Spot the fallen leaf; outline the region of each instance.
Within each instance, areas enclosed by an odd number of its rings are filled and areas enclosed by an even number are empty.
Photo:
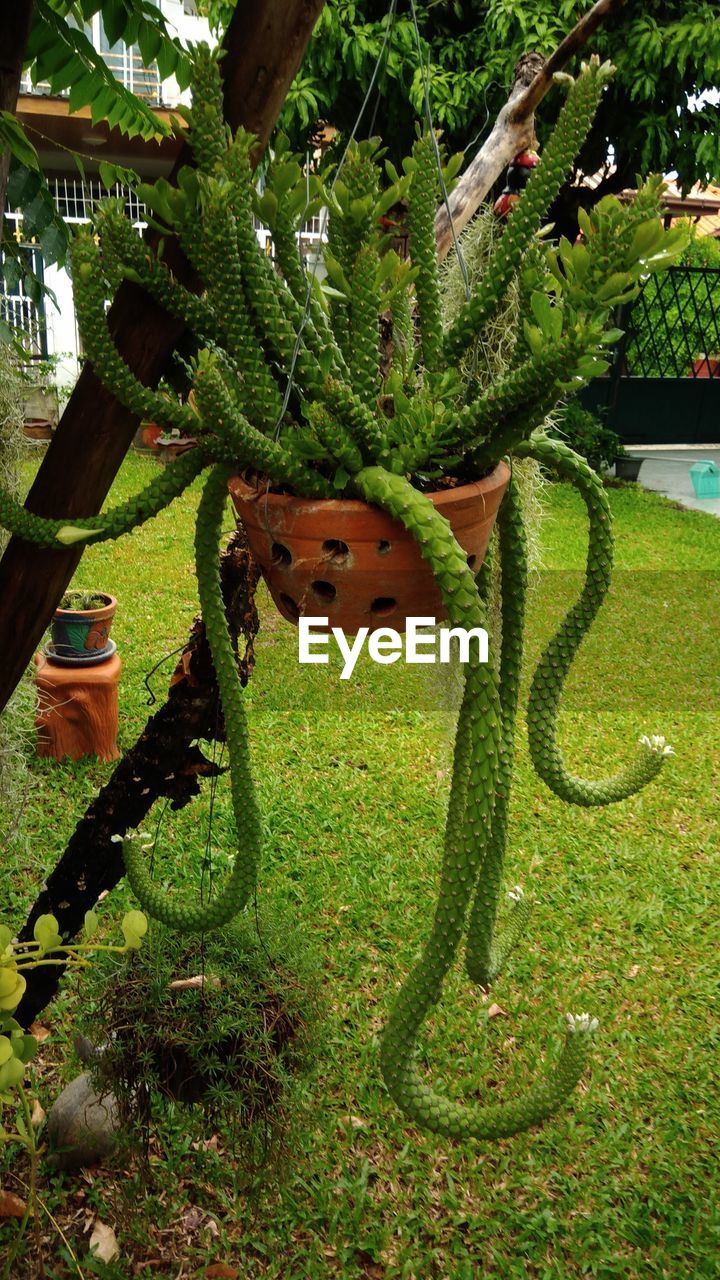
[[[0,1218],[22,1218],[26,1211],[26,1204],[24,1200],[13,1192],[0,1189]]]
[[[216,1263],[207,1268],[204,1273],[205,1280],[238,1280],[240,1273],[236,1268],[222,1263]]]
[[[42,1106],[37,1098],[34,1098],[32,1107],[31,1118],[33,1127],[38,1127],[44,1119],[46,1114]]]
[[[346,1127],[351,1127],[357,1131],[366,1127],[366,1123],[362,1118],[355,1115],[350,1114],[342,1117],[340,1122]]]
[[[216,1221],[210,1216],[205,1224],[204,1230],[214,1238],[219,1237],[220,1232]]]
[[[215,988],[220,988],[222,984],[218,977],[210,975],[199,974],[189,978],[173,980],[168,985],[168,990],[187,990],[202,989],[206,984]]]
[[[193,1232],[198,1228],[203,1220],[204,1216],[204,1212],[196,1206],[191,1206],[182,1215],[183,1225],[186,1231]]]
[[[102,1261],[109,1264],[121,1255],[114,1230],[108,1225],[96,1219],[89,1243],[89,1251]]]
[[[492,1002],[488,1010],[488,1018],[492,1018],[500,1016],[508,1017],[507,1011],[497,1004]]]
[[[640,965],[634,964],[628,971],[626,977],[629,979],[633,979],[639,975],[640,969]]]
[[[37,1022],[33,1022],[29,1028],[30,1032],[36,1039],[40,1043],[44,1042],[49,1037],[51,1033],[50,1029]]]

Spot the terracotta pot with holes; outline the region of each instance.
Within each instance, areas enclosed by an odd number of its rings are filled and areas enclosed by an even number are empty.
[[[403,632],[408,616],[429,616],[441,621],[446,617],[441,597],[431,570],[405,526],[377,508],[358,500],[316,500],[276,494],[237,475],[229,480],[230,493],[246,531],[250,546],[280,613],[295,624],[301,616],[328,616],[329,626],[339,626],[349,635],[366,626],[372,631],[384,626]],[[448,520],[475,573],[483,561],[495,519],[511,473],[506,464],[501,463],[481,481],[428,494],[437,510]]]

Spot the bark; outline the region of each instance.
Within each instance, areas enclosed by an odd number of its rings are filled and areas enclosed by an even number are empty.
[[[538,55],[527,55],[518,64],[514,83],[509,97],[483,146],[465,171],[449,199],[450,215],[444,204],[437,211],[435,226],[437,251],[440,259],[444,259],[453,244],[453,230],[459,236],[504,170],[516,155],[534,143],[534,112],[552,85],[554,75],[565,67],[570,59],[584,47],[590,37],[607,18],[618,11],[624,0],[598,0],[544,62]]]
[[[27,499],[28,508],[40,515],[73,519],[99,512],[133,436],[138,421],[104,389],[89,365],[85,365]],[[258,134],[261,146],[266,142],[325,0],[266,0],[261,4],[240,0],[225,37],[226,55],[221,64],[225,81],[225,115],[232,128],[244,125]],[[80,559],[82,548],[47,551],[12,538],[0,563],[0,712],[21,678]],[[126,282],[119,289],[109,314],[109,325],[124,358],[142,382],[155,385],[183,331],[182,326],[152,302],[139,287]],[[192,287],[195,283],[177,246],[167,243],[168,261],[180,280]],[[177,164],[188,163],[190,157],[183,152]]]
[[[55,914],[63,938],[67,941],[82,929],[85,913],[94,907],[100,894],[113,888],[125,874],[120,845],[110,838],[142,825],[156,800],[166,796],[174,810],[184,807],[200,791],[200,779],[219,772],[194,743],[197,739],[223,741],[223,727],[215,675],[203,624],[196,620],[173,677],[166,702],[149,721],[134,747],[120,760],[111,777],[78,824],[65,851],[32,908],[19,938],[31,940],[34,922],[43,913]],[[221,576],[231,634],[244,638],[244,650],[239,664],[240,678],[245,685],[253,666],[253,641],[259,627],[254,601],[258,572],[241,536],[236,533],[221,560]],[[55,995],[65,967],[58,965],[27,971],[27,988],[16,1016],[27,1028]]]
[[[31,27],[33,0],[12,0],[2,17],[2,44],[0,48],[0,111],[15,113],[25,52]],[[9,150],[0,154],[0,240],[2,236],[10,158]]]

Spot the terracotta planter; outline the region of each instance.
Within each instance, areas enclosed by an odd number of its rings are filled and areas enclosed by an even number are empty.
[[[156,453],[157,449],[157,442],[159,437],[163,435],[164,429],[160,426],[153,423],[143,423],[136,430],[133,443],[136,450]]]
[[[110,654],[112,648],[109,638],[111,623],[116,610],[117,600],[107,593],[96,592],[106,603],[101,607],[83,610],[57,608],[51,623],[53,651],[60,659],[75,660],[79,664],[97,661],[102,653]]]
[[[430,616],[442,621],[446,616],[433,574],[406,528],[379,509],[358,500],[311,500],[276,494],[252,486],[241,475],[230,479],[229,488],[255,557],[280,613],[295,624],[300,616],[328,616],[330,626],[338,626],[351,635],[364,625],[373,630],[386,626],[403,631],[407,616]],[[488,477],[474,483],[429,494],[437,510],[448,520],[474,571],[479,570],[511,472],[502,462]]]

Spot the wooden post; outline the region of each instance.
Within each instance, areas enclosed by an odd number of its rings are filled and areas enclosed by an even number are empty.
[[[42,516],[75,518],[99,512],[132,439],[138,421],[103,387],[88,364],[83,369],[26,501],[29,509]],[[239,0],[224,40],[226,55],[221,64],[225,82],[225,115],[232,128],[243,125],[258,134],[261,146],[265,146],[325,0]],[[81,557],[81,549],[45,550],[12,538],[0,563],[0,712],[17,685]],[[183,330],[136,285],[126,281],[118,290],[109,315],[110,328],[124,358],[142,382],[155,386]],[[177,245],[168,244],[167,258],[179,280],[192,285],[193,277]],[[189,156],[183,153],[177,163],[189,163]]]

